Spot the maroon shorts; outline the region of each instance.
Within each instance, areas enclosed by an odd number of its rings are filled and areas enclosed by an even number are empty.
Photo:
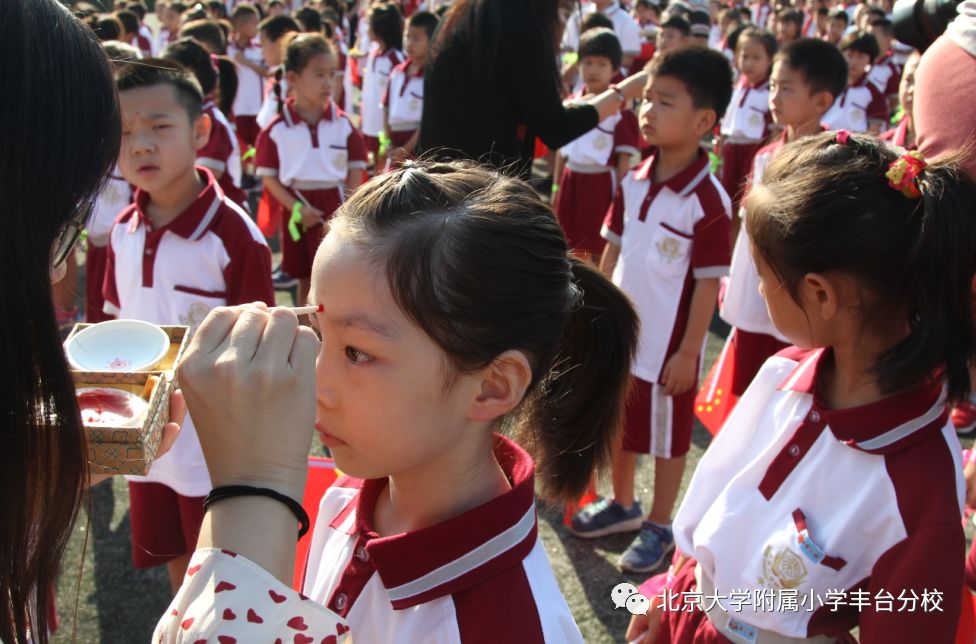
[[[623,449],[630,452],[642,453],[664,458],[675,458],[683,456],[689,451],[694,420],[694,402],[697,392],[697,386],[693,386],[685,393],[675,396],[664,395],[664,386],[632,377],[632,384],[627,398],[624,419]]]
[[[733,395],[740,396],[744,393],[760,369],[767,359],[791,345],[769,335],[749,332],[736,328],[732,340],[733,373],[731,386]]]
[[[324,236],[324,226],[320,224],[304,230],[299,227],[302,235],[297,242],[293,240],[288,230],[288,223],[291,213],[279,205],[276,205],[282,219],[282,229],[281,242],[282,256],[281,267],[283,271],[292,277],[302,279],[310,277],[315,254]],[[339,187],[322,190],[301,190],[302,196],[313,206],[323,211],[326,219],[330,219],[342,202],[342,198]]]
[[[723,144],[721,183],[732,200],[733,216],[737,215],[738,209],[746,188],[746,182],[752,169],[753,161],[757,152],[763,145],[759,142],[754,143],[727,143]]]
[[[85,261],[86,283],[85,319],[87,323],[98,323],[112,318],[103,312],[104,299],[102,290],[108,254],[108,246],[99,246],[89,243]]]
[[[408,131],[391,131],[390,136],[391,142],[393,146],[401,147],[407,143],[412,137],[415,134],[416,130],[412,130]]]
[[[129,481],[130,503],[130,521],[132,537],[132,556],[134,567],[142,569],[157,566],[195,550],[204,514],[203,505],[204,497],[189,497],[178,494],[172,488],[159,483]]]
[[[244,151],[249,147],[253,147],[261,130],[258,124],[256,115],[238,115],[234,117],[237,136],[243,145]]]
[[[555,213],[566,237],[570,249],[584,251],[599,256],[606,244],[599,234],[609,207],[612,203],[614,188],[611,172],[593,174],[574,172],[567,167],[562,171],[554,205]]]

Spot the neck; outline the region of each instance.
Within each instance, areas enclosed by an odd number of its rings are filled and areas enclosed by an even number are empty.
[[[793,141],[802,137],[817,134],[821,131],[820,117],[815,118],[802,123],[787,126],[787,141]]]
[[[167,186],[150,194],[150,198],[146,213],[152,222],[155,229],[169,224],[192,203],[203,189],[205,184],[203,180],[198,174],[195,168],[191,167],[187,172],[177,178]]]
[[[400,472],[389,477],[387,487],[381,495],[374,513],[374,523],[378,532],[385,536],[424,529],[458,516],[508,492],[512,486],[494,457],[492,449],[492,434],[485,429],[472,427],[467,430],[480,433],[485,439],[469,446],[467,441],[458,441],[456,448],[442,454],[415,470]]]
[[[586,84],[585,87],[586,93],[598,95],[603,93],[609,88],[610,84],[608,83],[596,83],[594,84]]]
[[[700,152],[700,146],[697,140],[692,143],[679,146],[658,148],[653,171],[653,182],[665,182],[679,173],[696,161]]]
[[[902,325],[894,324],[882,333],[859,333],[852,328],[843,333],[844,340],[831,344],[833,361],[828,365],[823,380],[818,384],[821,396],[830,409],[844,409],[869,404],[885,398],[891,395],[882,392],[871,369],[877,356],[893,346],[908,333],[907,324]]]
[[[240,34],[236,34],[235,37],[235,43],[240,47],[244,47],[250,45],[251,39],[247,37]]]
[[[296,97],[295,104],[296,110],[304,121],[313,124],[319,120],[324,112],[330,105],[330,101],[327,100],[325,104],[320,103],[317,101],[310,101],[300,97]]]
[[[411,73],[416,73],[416,71],[423,68],[426,61],[426,57],[421,58],[412,58],[410,67],[408,71]]]

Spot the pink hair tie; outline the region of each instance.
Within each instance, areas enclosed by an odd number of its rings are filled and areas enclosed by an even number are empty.
[[[219,76],[220,71],[219,68],[219,63],[220,57],[216,54],[210,54],[211,63],[214,70]]]
[[[846,130],[839,130],[836,134],[836,142],[841,145],[845,145],[848,143],[851,133]]]

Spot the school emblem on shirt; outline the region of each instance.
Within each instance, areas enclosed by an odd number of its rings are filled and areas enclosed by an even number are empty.
[[[755,112],[752,112],[748,118],[748,125],[751,127],[757,127],[762,125],[762,116]]]
[[[656,249],[661,259],[669,263],[674,263],[681,260],[683,256],[680,242],[676,239],[672,237],[665,237],[655,242]]]
[[[608,137],[601,135],[596,137],[593,141],[593,148],[599,151],[602,151],[608,148],[610,142]]]
[[[420,101],[415,98],[410,100],[408,104],[408,108],[411,112],[415,112],[421,109]]]
[[[853,123],[857,124],[862,122],[865,118],[865,113],[863,109],[855,107],[851,109],[850,113],[850,117]]]
[[[186,315],[179,315],[180,323],[190,327],[191,333],[195,332],[212,308],[203,302],[197,301],[192,304],[189,308]]]
[[[332,162],[335,168],[341,172],[345,172],[347,168],[347,154],[337,154],[333,156]]]
[[[763,553],[763,573],[757,582],[768,589],[796,589],[806,580],[808,573],[805,563],[800,556],[787,547],[783,547],[775,550],[772,545],[767,545]]]

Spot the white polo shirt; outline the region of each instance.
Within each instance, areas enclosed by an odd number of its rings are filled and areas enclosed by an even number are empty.
[[[122,211],[132,203],[132,186],[121,176],[117,163],[111,174],[103,186],[95,202],[91,217],[86,226],[88,243],[100,247],[104,247],[108,244],[110,230],[115,220]]]
[[[150,200],[149,194],[137,188],[134,203],[120,214],[111,229],[103,289],[105,313],[120,318],[138,319],[161,325],[188,325],[194,331],[213,307],[261,301],[274,306],[274,290],[271,280],[271,253],[260,230],[241,208],[224,196],[209,170],[198,166],[198,172],[207,184],[194,202],[166,226],[155,229],[145,210]],[[191,419],[188,415],[176,442],[170,452],[155,460],[148,475],[127,477],[132,481],[164,483],[183,496],[204,496],[211,490],[209,476]]]
[[[869,83],[873,84],[884,97],[897,96],[899,89],[901,75],[901,71],[893,60],[893,53],[888,51],[871,66],[867,74],[867,79]]]
[[[260,133],[256,145],[257,176],[276,176],[284,185],[301,188],[303,184],[308,185],[345,182],[349,168],[366,168],[366,152],[362,138],[347,116],[331,101],[317,123],[312,125],[305,122],[294,107],[294,99],[288,99],[282,113],[273,120],[271,125]]]
[[[667,181],[654,184],[652,180],[655,157],[651,156],[622,179],[601,231],[603,238],[621,248],[612,279],[634,303],[641,322],[641,331],[636,358],[632,370],[637,377],[648,382],[657,383],[665,361],[679,346],[685,330],[695,279],[718,278],[727,274],[730,260],[730,199],[718,180],[710,173],[709,158],[702,149],[697,161]]]
[[[757,2],[750,5],[751,19],[752,24],[760,28],[767,29],[772,6],[767,2]]]
[[[642,43],[640,26],[634,18],[620,7],[619,3],[615,2],[602,12],[612,21],[614,31],[620,43],[624,55],[640,55]],[[561,46],[565,50],[577,51],[579,47],[581,22],[582,18],[579,12],[575,11],[571,18],[567,21]],[[583,3],[583,14],[596,12],[595,4],[590,3]]]
[[[238,88],[233,107],[234,116],[256,116],[259,112],[262,104],[264,81],[263,77],[255,71],[241,64],[235,63],[238,77]],[[229,41],[227,45],[227,56],[233,61],[238,53],[243,52],[247,60],[263,66],[263,57],[260,46],[257,41],[252,41],[243,48],[239,47],[235,42]]]
[[[769,84],[767,80],[756,86],[751,85],[745,76],[741,76],[735,88],[733,95],[721,124],[721,134],[728,141],[733,143],[758,142],[765,138],[771,121],[769,110]]]
[[[822,375],[831,363],[831,349],[807,351],[790,348],[767,361],[741,399],[699,463],[673,523],[676,547],[696,560],[715,585],[719,604],[741,623],[791,637],[838,636],[859,625],[861,642],[953,642],[959,613],[966,543],[960,521],[965,488],[962,476],[961,448],[950,420],[941,385],[935,383],[867,405],[841,410],[827,409],[817,393]],[[793,609],[764,609],[759,593],[780,602],[792,596]],[[922,596],[941,591],[941,610],[922,610]],[[733,591],[752,594],[748,604],[731,605]],[[829,592],[847,592],[839,606],[831,603]],[[913,593],[918,598],[914,609],[903,607]]]
[[[424,90],[424,71],[422,66],[415,73],[408,75],[412,60],[408,58],[392,69],[388,86],[383,96],[382,103],[386,108],[390,129],[395,132],[412,131],[418,129],[420,124],[423,106]]]
[[[886,122],[888,118],[888,111],[885,99],[875,86],[869,82],[866,74],[855,85],[850,85],[836,98],[834,103],[823,118],[823,123],[831,130],[847,130],[852,132],[861,133],[868,131],[871,119]]]
[[[398,50],[391,48],[381,52],[377,48],[370,51],[363,70],[361,105],[362,123],[362,133],[367,136],[378,137],[384,126],[384,118],[382,100],[387,90],[390,76],[394,68],[404,60],[403,54]]]
[[[211,117],[212,125],[210,138],[206,146],[197,152],[197,163],[211,170],[228,174],[232,186],[241,187],[242,163],[239,143],[233,128],[226,116],[213,102],[208,100],[203,107],[203,112]]]
[[[387,484],[386,478],[362,481],[345,477],[328,489],[322,499],[312,539],[303,587],[306,596],[348,620],[355,642],[395,643],[436,642],[445,644],[465,642],[574,643],[583,640],[557,584],[544,549],[538,537],[534,489],[534,465],[529,455],[512,441],[496,435],[494,454],[513,487],[510,491],[459,516],[423,530],[385,537],[376,534],[373,517],[377,501]]]
[[[753,259],[749,237],[745,225],[740,227],[732,256],[728,285],[720,313],[721,317],[732,326],[748,332],[770,335],[784,342],[788,341],[775,327],[770,319],[765,301],[759,291],[759,275]],[[754,158],[753,165],[749,180],[749,186],[760,183],[765,170],[771,160],[786,143],[786,130],[772,143],[760,149]],[[744,219],[745,211],[743,207],[738,215]]]
[[[261,108],[256,118],[259,127],[263,129],[269,126],[274,119],[279,113],[280,109],[284,104],[288,96],[288,89],[287,80],[283,71],[279,69],[276,73],[267,79],[264,97]],[[281,78],[276,78],[280,70]]]
[[[641,142],[641,137],[637,118],[632,110],[624,109],[606,118],[594,128],[560,148],[560,152],[570,164],[578,164],[588,166],[602,166],[610,168],[616,165],[618,155],[623,154],[638,155]],[[572,98],[579,98],[586,92],[583,88]]]

